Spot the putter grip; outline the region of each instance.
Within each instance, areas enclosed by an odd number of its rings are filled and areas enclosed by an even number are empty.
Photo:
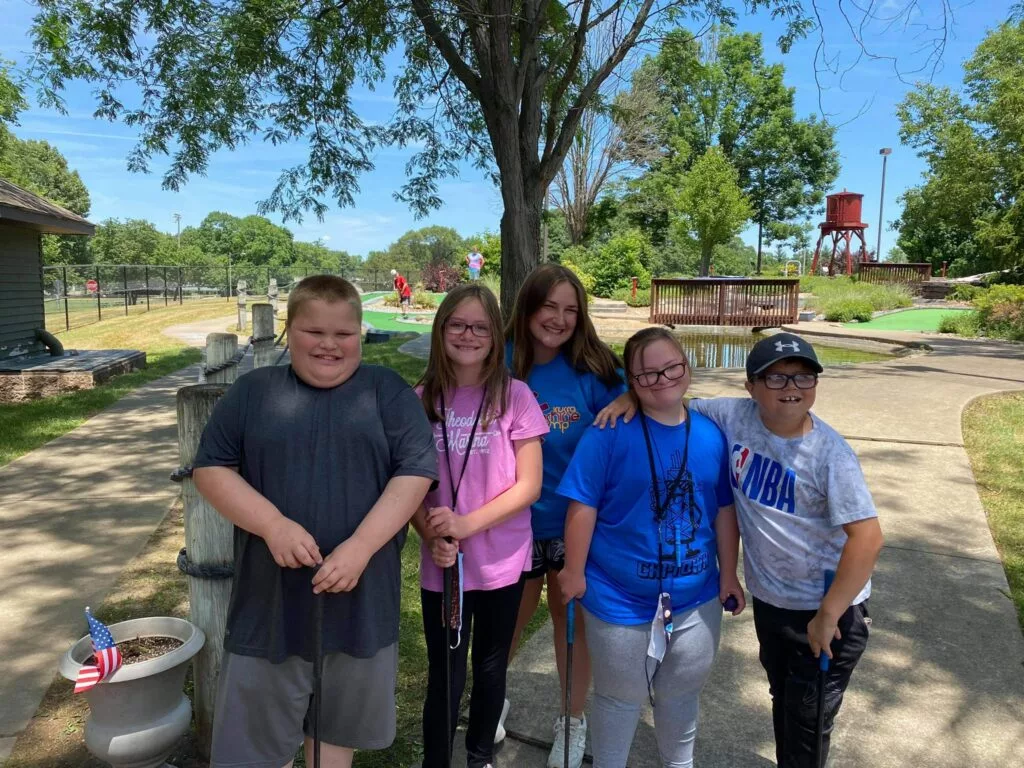
[[[824,572],[824,583],[823,596],[829,592],[835,577],[835,572],[827,568]],[[825,671],[829,670],[830,660],[829,656],[822,650],[819,655],[819,668],[821,671]]]
[[[567,604],[567,643],[574,643],[575,625],[575,598]]]
[[[738,601],[736,597],[732,595],[730,595],[723,604],[723,610],[730,613],[735,610],[738,606]]]

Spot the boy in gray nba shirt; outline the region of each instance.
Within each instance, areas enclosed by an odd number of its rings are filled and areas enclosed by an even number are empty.
[[[818,655],[825,652],[831,659],[826,686],[823,764],[828,751],[830,732],[853,670],[867,645],[870,577],[883,542],[875,508],[855,453],[838,433],[811,413],[821,366],[811,345],[799,336],[782,332],[757,342],[746,360],[747,388],[751,398],[721,398],[691,401],[690,407],[714,420],[725,433],[731,452],[731,478],[743,541],[745,582],[753,597],[755,626],[760,646],[759,659],[767,674],[773,702],[773,720],[778,765],[783,768],[815,768]],[[835,571],[835,581],[823,597],[825,569]]]
[[[883,542],[877,514],[856,456],[843,437],[811,412],[821,366],[811,345],[799,336],[783,332],[759,341],[748,355],[746,388],[751,398],[692,399],[690,408],[714,420],[725,434],[731,453],[730,473],[743,544],[745,582],[752,596],[760,660],[770,684],[777,762],[780,768],[816,768],[816,748],[818,656],[823,652],[831,658],[826,684],[823,759],[827,756],[833,723],[853,670],[868,644],[870,577]],[[619,399],[597,417],[597,424],[612,423],[620,413],[628,421],[634,411]],[[836,572],[832,587],[823,595],[825,570]]]

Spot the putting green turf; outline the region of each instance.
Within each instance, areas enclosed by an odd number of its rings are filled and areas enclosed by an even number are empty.
[[[926,308],[905,310],[884,315],[865,323],[846,323],[844,327],[889,330],[932,332],[937,331],[941,322],[944,317],[971,310]]]

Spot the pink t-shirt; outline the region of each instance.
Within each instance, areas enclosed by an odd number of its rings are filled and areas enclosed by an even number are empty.
[[[516,463],[513,442],[548,434],[548,423],[529,387],[521,381],[512,379],[507,409],[502,416],[485,427],[482,419],[477,428],[465,473],[458,491],[457,515],[469,514],[509,489],[516,482]],[[532,534],[529,506],[501,523],[460,542],[460,549],[463,554],[463,590],[491,590],[515,584],[532,563]],[[466,458],[465,453],[472,427],[483,396],[483,386],[457,388],[453,402],[447,404],[447,426],[449,442],[454,446],[451,458],[451,469],[457,482]],[[435,446],[438,452],[439,483],[437,489],[427,494],[423,504],[428,510],[436,506],[451,506],[451,487],[441,424],[434,423]],[[424,543],[421,547],[421,583],[424,589],[440,592],[442,588],[441,570],[434,563]]]

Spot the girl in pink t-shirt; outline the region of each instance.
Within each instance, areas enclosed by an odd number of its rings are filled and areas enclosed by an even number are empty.
[[[424,768],[446,768],[458,717],[458,706],[465,683],[470,631],[472,635],[473,684],[466,740],[468,768],[483,768],[492,762],[495,733],[503,707],[507,662],[524,584],[523,574],[532,566],[532,535],[530,505],[539,498],[542,480],[541,437],[548,432],[548,423],[527,384],[509,377],[500,340],[501,318],[496,299],[489,289],[474,283],[457,286],[444,299],[434,321],[428,366],[417,388],[434,429],[440,480],[412,521],[421,538],[421,603],[428,657],[428,686],[423,715]],[[450,615],[444,616],[442,593],[445,578],[450,579],[454,601]],[[445,652],[449,653],[451,689],[445,697]],[[446,717],[446,698],[451,708]]]

